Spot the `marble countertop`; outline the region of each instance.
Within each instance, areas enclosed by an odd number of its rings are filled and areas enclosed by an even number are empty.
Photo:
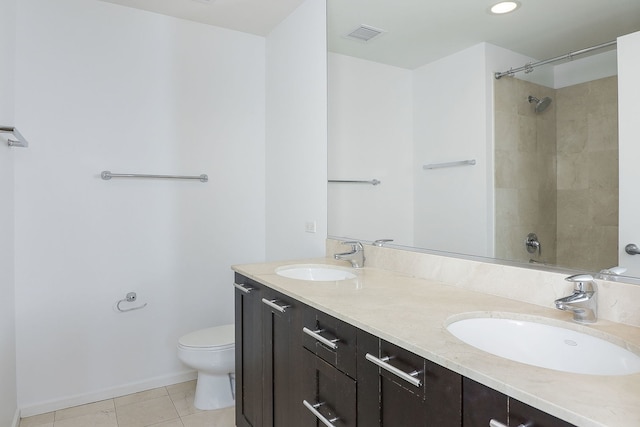
[[[345,266],[345,263],[326,258],[320,258],[269,263],[236,265],[231,268],[241,274],[410,351],[523,402],[581,427],[640,427],[640,374],[617,376],[601,376],[567,373],[527,365],[495,356],[463,343],[446,330],[446,325],[461,314],[525,319],[531,317],[583,332],[588,329],[592,334],[612,335],[629,343],[637,353],[640,348],[640,328],[603,320],[589,326],[580,325],[572,321],[569,313],[549,308],[460,288],[436,281],[411,277],[392,271],[373,268],[352,269],[357,278],[338,282],[314,282],[285,278],[274,273],[278,267],[295,264],[320,264]]]

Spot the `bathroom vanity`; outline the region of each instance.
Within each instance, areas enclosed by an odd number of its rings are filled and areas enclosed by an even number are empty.
[[[541,427],[640,426],[640,374],[616,376],[595,376],[554,371],[511,361],[481,351],[458,340],[446,330],[447,322],[461,313],[538,316],[571,323],[566,314],[553,309],[459,288],[436,281],[416,278],[388,270],[367,267],[355,271],[356,278],[336,281],[299,280],[276,274],[285,265],[309,263],[332,266],[345,264],[324,259],[234,266],[236,288],[236,423],[238,427],[297,427],[301,426],[388,427],[436,426],[443,427],[532,426]],[[597,328],[611,332],[636,345],[640,342],[639,328],[602,320]]]

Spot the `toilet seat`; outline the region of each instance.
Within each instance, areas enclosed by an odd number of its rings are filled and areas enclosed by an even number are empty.
[[[226,325],[202,329],[187,334],[181,337],[178,341],[180,347],[196,350],[224,350],[234,348],[235,344],[235,329],[233,324],[229,325]]]

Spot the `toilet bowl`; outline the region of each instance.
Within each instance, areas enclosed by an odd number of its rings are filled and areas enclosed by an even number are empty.
[[[234,405],[235,355],[234,324],[203,329],[192,332],[181,337],[178,342],[177,351],[179,360],[198,371],[197,383],[194,401],[194,405],[197,409],[206,410],[220,409]]]

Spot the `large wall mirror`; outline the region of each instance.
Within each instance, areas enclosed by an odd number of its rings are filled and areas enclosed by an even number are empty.
[[[370,241],[385,238],[394,240],[395,245],[517,262],[538,268],[557,267],[594,272],[607,270],[630,277],[640,277],[640,256],[625,258],[624,247],[629,243],[621,232],[620,214],[631,207],[619,203],[619,183],[637,178],[625,175],[619,170],[617,49],[616,38],[640,31],[640,1],[620,0],[613,3],[599,0],[520,0],[515,11],[500,16],[490,13],[491,1],[459,0],[449,2],[328,0],[329,90],[329,236]],[[496,79],[495,73],[521,70]],[[543,60],[563,58],[540,66]]]

